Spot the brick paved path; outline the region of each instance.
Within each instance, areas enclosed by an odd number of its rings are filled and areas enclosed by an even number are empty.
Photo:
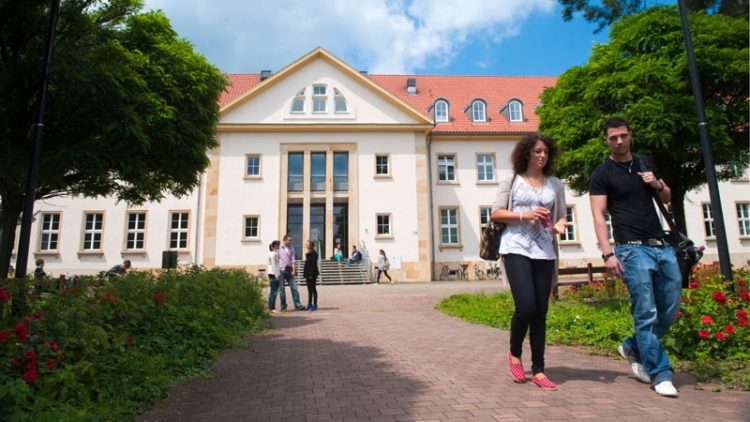
[[[295,312],[273,317],[274,331],[250,338],[246,348],[224,353],[214,365],[214,378],[195,380],[175,388],[170,397],[153,410],[139,417],[140,421],[500,421],[520,420],[563,421],[580,419],[638,421],[750,421],[750,392],[695,390],[691,377],[678,373],[674,383],[680,391],[679,399],[662,398],[630,376],[629,366],[623,359],[593,356],[572,347],[548,346],[546,374],[560,386],[557,392],[544,392],[531,383],[513,384],[505,364],[509,333],[449,317],[433,309],[440,298],[459,291],[498,291],[498,282],[452,282],[371,286],[319,286],[320,309],[315,313]],[[524,366],[530,369],[530,351],[524,349]]]

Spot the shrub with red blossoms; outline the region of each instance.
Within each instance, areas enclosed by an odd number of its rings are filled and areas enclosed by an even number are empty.
[[[154,302],[159,306],[164,305],[165,299],[163,292],[156,292],[155,294],[154,292],[153,298]]]
[[[41,329],[44,323],[44,314],[36,313],[24,317],[11,328],[0,332],[0,362],[4,362],[0,366],[0,376],[10,379],[20,378],[30,385],[35,385],[44,376],[57,368],[62,357],[59,344],[52,338],[46,338]],[[39,361],[46,363],[40,368]]]
[[[737,271],[735,279],[738,285],[732,286],[732,282],[726,282],[721,274],[717,264],[696,266],[688,289],[683,289],[679,315],[667,334],[664,343],[670,353],[684,359],[724,359],[728,357],[737,357],[750,350],[750,332],[747,319],[748,295],[747,290],[739,286],[741,279],[744,284],[747,277],[747,269]]]
[[[0,287],[0,302],[5,303],[9,302],[11,298],[11,295],[9,291],[4,288]]]

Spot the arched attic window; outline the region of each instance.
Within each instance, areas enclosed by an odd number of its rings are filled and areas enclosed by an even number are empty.
[[[436,122],[449,122],[449,106],[446,100],[437,100],[434,105],[434,118]]]
[[[291,108],[292,113],[304,113],[305,93],[305,87],[298,92],[293,100]]]
[[[522,103],[517,100],[511,100],[508,105],[509,117],[510,122],[523,122],[524,120],[522,107]]]
[[[348,108],[347,101],[343,95],[338,89],[334,88],[334,95],[335,113],[348,113]]]
[[[472,122],[486,122],[486,106],[483,100],[475,100],[472,104]]]

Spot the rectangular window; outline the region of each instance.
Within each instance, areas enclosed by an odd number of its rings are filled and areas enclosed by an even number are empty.
[[[391,214],[377,214],[377,237],[391,237]]]
[[[252,177],[256,178],[261,176],[261,156],[257,154],[246,154],[246,172],[245,177]]]
[[[457,245],[459,242],[458,208],[440,208],[441,245]]]
[[[292,105],[291,112],[294,113],[303,113],[304,111],[304,98],[295,98]]]
[[[125,248],[127,250],[143,250],[145,247],[145,234],[146,212],[132,212],[127,214],[127,224]]]
[[[732,179],[737,180],[745,179],[745,168],[736,163],[732,163],[730,169]]]
[[[84,218],[83,239],[81,247],[81,251],[97,251],[101,250],[102,235],[103,229],[103,213],[85,213]]]
[[[750,203],[736,203],[736,209],[740,236],[750,236]]]
[[[334,181],[334,191],[348,191],[348,152],[334,152],[334,171],[333,175]]]
[[[313,86],[313,113],[326,113],[326,104],[327,100],[326,93],[326,85],[321,85],[319,86]]]
[[[311,179],[310,181],[311,191],[326,191],[326,152],[313,152],[311,155],[311,171],[310,175]]]
[[[189,212],[170,212],[170,249],[187,249],[188,242]]]
[[[704,226],[705,236],[708,237],[715,237],[715,233],[714,220],[712,211],[711,204],[705,202],[702,206]]]
[[[303,164],[304,154],[300,152],[290,153],[288,155],[288,185],[287,190],[291,192],[301,192],[303,189]]]
[[[40,240],[39,251],[56,251],[58,248],[60,229],[60,213],[42,213],[42,223],[40,227]]]
[[[480,226],[483,230],[484,229],[491,218],[491,207],[480,207]]]
[[[494,155],[490,154],[477,154],[477,180],[481,182],[485,182],[494,181]]]
[[[387,155],[375,155],[375,172],[376,176],[385,176],[390,175],[389,156]]]
[[[438,155],[438,181],[456,181],[455,168],[455,155]]]
[[[575,207],[571,206],[566,206],[566,218],[568,221],[569,225],[561,236],[561,242],[572,242],[576,241],[575,222]]]
[[[259,239],[259,216],[255,215],[249,216],[244,216],[244,225],[243,238],[246,239],[253,239],[251,240]]]

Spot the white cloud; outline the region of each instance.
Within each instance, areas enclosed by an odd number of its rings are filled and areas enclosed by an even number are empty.
[[[178,33],[192,42],[199,51],[224,72],[257,72],[262,69],[278,70],[319,45],[353,66],[374,73],[412,73],[419,69],[447,66],[472,37],[496,44],[518,33],[523,22],[533,13],[551,13],[555,8],[555,0],[305,0],[248,1],[244,0],[145,0],[147,9],[163,9]]]

